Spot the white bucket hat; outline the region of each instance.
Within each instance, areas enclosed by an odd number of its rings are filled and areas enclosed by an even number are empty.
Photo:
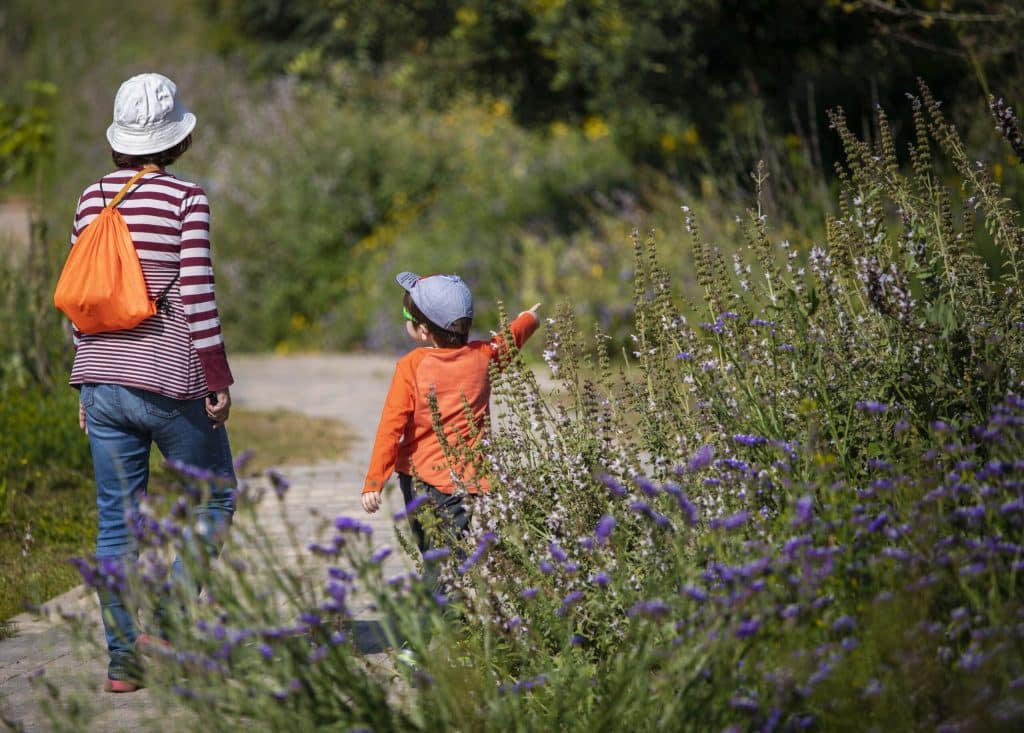
[[[174,146],[186,138],[196,125],[196,117],[178,100],[176,85],[168,78],[158,73],[147,73],[132,77],[121,85],[116,95],[114,105],[113,122],[107,129],[107,138],[114,151],[128,155],[142,155],[161,152]]]

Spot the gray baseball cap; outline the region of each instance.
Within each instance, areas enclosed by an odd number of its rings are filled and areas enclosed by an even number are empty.
[[[396,276],[397,283],[410,294],[412,300],[422,313],[434,324],[446,330],[456,321],[463,318],[473,318],[473,298],[470,290],[463,280],[456,275],[442,274],[423,276],[410,272],[402,272]]]

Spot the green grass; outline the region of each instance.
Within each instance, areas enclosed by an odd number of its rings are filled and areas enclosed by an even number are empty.
[[[93,551],[96,531],[96,512],[93,481],[79,473],[71,474],[64,471],[60,481],[39,481],[30,490],[15,492],[8,488],[3,496],[5,507],[0,525],[0,620],[8,619],[34,604],[39,604],[74,587],[79,581],[78,572],[66,562],[69,556],[89,554]],[[232,412],[229,428],[236,458],[244,449],[253,450],[253,456],[241,473],[249,477],[260,474],[271,466],[300,465],[336,458],[347,450],[351,440],[344,426],[333,420],[308,417],[285,411],[261,412],[236,408]],[[154,492],[171,490],[174,475],[161,466],[160,454],[154,450],[152,461],[154,471],[151,486]],[[14,630],[0,622],[0,639]]]

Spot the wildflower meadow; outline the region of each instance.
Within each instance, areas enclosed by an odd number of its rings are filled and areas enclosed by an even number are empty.
[[[1024,395],[1021,391],[1024,241],[1019,212],[970,153],[924,85],[909,98],[915,125],[908,146],[897,144],[881,110],[872,143],[851,132],[840,109],[829,119],[846,152],[826,239],[805,250],[777,240],[756,199],[740,218],[747,246],[725,258],[684,205],[678,230],[634,235],[633,327],[624,350],[601,330],[583,332],[568,303],[547,321],[543,372],[556,386],[546,389],[517,353],[495,373],[495,419],[483,451],[493,489],[478,500],[467,543],[419,556],[408,547],[382,547],[359,516],[328,518],[319,536],[293,536],[297,562],[275,556],[259,528],[232,531],[261,559],[257,568],[229,552],[213,562],[196,536],[191,508],[207,480],[180,466],[189,495],[147,504],[134,523],[144,551],[132,567],[79,563],[87,585],[122,589],[145,607],[158,592],[182,593],[168,642],[150,657],[146,673],[154,703],[171,712],[167,725],[208,730],[539,731],[827,731],[864,730],[1011,731],[1024,725],[1024,604],[1017,577],[1024,573]],[[352,598],[369,597],[379,613],[387,663],[370,662],[354,644]],[[64,730],[87,728],[87,709],[43,676],[35,682]],[[686,240],[703,299],[683,301],[663,265]],[[263,496],[251,486],[239,487],[240,514],[288,497],[286,481],[277,476]],[[205,591],[197,600],[170,580],[168,559],[177,550]],[[415,571],[386,577],[380,564],[392,552],[409,552]],[[429,508],[413,506],[393,517],[403,539],[416,512],[430,528]],[[445,592],[431,592],[422,579],[439,571]],[[1012,111],[1002,107],[1004,128],[1016,130]],[[771,184],[757,169],[758,189]]]

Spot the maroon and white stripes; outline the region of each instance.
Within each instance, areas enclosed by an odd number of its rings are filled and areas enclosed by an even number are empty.
[[[209,235],[210,212],[207,196],[198,184],[186,182],[162,170],[145,175],[118,206],[133,238],[151,298],[155,298],[174,281],[166,295],[167,312],[159,312],[131,330],[94,334],[74,332],[76,349],[70,384],[110,383],[141,388],[178,399],[194,399],[232,384],[216,305]],[[72,247],[78,236],[136,171],[122,170],[109,174],[85,190],[79,200],[71,237]]]

